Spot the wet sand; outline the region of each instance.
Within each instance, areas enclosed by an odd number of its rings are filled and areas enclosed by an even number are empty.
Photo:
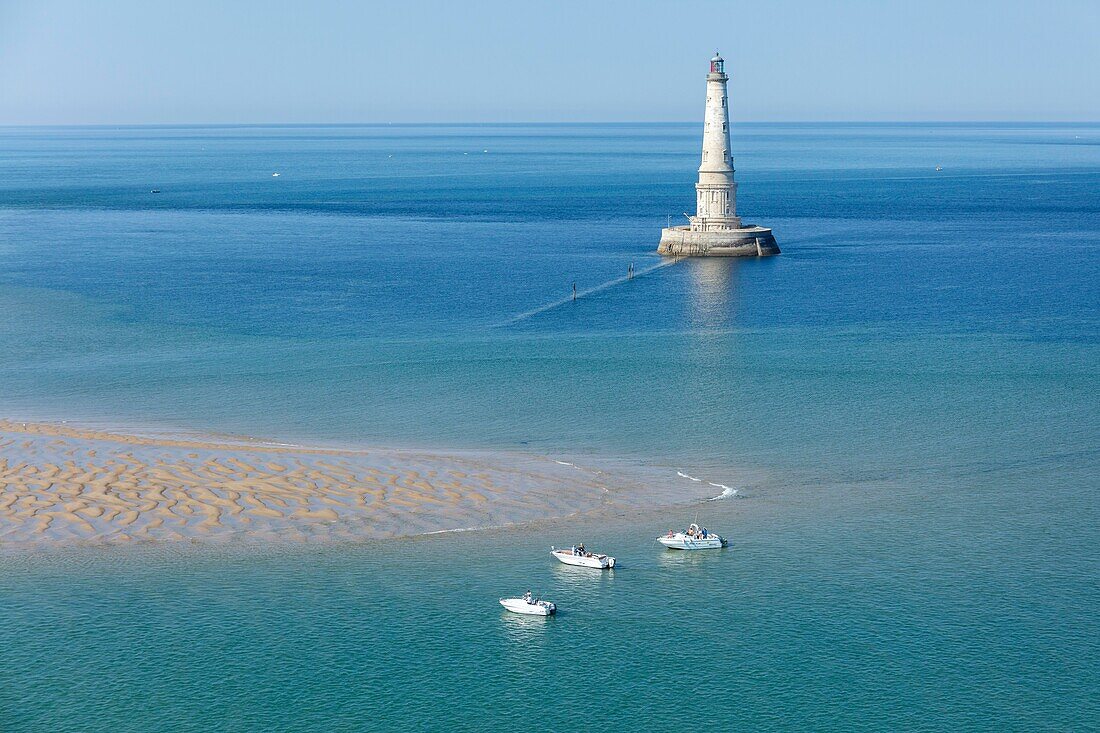
[[[541,456],[500,452],[430,452],[391,449],[345,450],[296,447],[225,438],[193,439],[117,433],[44,423],[25,423],[0,420],[0,542],[7,544],[125,543],[135,541],[274,539],[292,541],[376,539],[510,524],[594,512],[620,502],[653,501],[653,491],[642,475],[617,475]]]

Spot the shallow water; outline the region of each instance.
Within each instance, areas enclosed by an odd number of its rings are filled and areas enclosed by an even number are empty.
[[[299,730],[482,729],[527,720],[546,729],[654,728],[696,719],[720,726],[790,729],[1085,729],[1096,720],[1097,625],[1094,604],[1096,566],[1052,561],[1088,550],[1054,533],[1063,522],[1041,508],[1023,529],[1047,539],[1023,548],[1005,539],[1002,522],[1012,511],[978,517],[961,502],[935,505],[899,528],[898,515],[916,507],[904,486],[878,483],[854,489],[831,487],[828,499],[815,505],[753,497],[707,508],[708,522],[735,538],[729,550],[688,554],[663,550],[651,538],[666,528],[659,517],[621,517],[606,526],[539,526],[532,530],[438,536],[395,544],[225,550],[138,547],[10,559],[0,587],[5,600],[0,637],[7,651],[1,697],[8,730],[199,730]],[[602,573],[560,566],[547,551],[578,536],[618,554],[619,568]],[[530,587],[556,602],[562,610],[550,620],[511,616],[495,600]]]
[[[544,550],[575,539],[566,527],[437,537],[409,544],[198,553],[167,549],[8,557],[0,597],[0,647],[16,650],[0,671],[2,729],[158,729],[479,728],[531,715],[550,728],[677,724],[695,715],[752,728],[1088,728],[1098,725],[1098,536],[1100,268],[1100,127],[1085,125],[740,125],[734,133],[741,213],[776,230],[783,256],[753,261],[682,261],[568,301],[573,282],[582,293],[661,262],[652,252],[665,219],[691,206],[698,128],[676,125],[440,127],[13,129],[0,130],[0,412],[9,417],[237,433],[288,441],[524,450],[564,460],[604,457],[649,464],[739,489],[738,497],[666,513],[614,516],[582,537],[624,558],[616,577],[576,580],[556,572]],[[672,559],[650,538],[696,513],[735,538],[735,549],[709,557]],[[497,613],[496,597],[536,583],[562,601],[563,616],[533,630]],[[709,678],[678,675],[696,655],[716,660]],[[610,694],[596,697],[574,676],[591,673]],[[700,611],[685,601],[703,593],[715,601]]]

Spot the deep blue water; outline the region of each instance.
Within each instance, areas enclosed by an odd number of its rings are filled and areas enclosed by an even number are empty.
[[[11,128],[0,133],[0,415],[235,432],[289,440],[530,450],[565,457],[607,456],[676,467],[720,482],[751,474],[740,499],[702,509],[736,539],[733,550],[677,566],[648,539],[683,517],[643,514],[585,532],[627,559],[614,578],[582,583],[549,567],[544,545],[571,541],[560,528],[275,553],[115,551],[12,559],[0,585],[0,648],[14,650],[0,669],[0,730],[112,729],[476,729],[540,719],[548,729],[673,726],[693,716],[746,728],[1072,730],[1100,727],[1100,531],[1100,378],[1100,125],[739,125],[733,130],[741,215],[774,228],[784,255],[757,261],[684,260],[543,311],[540,307],[654,265],[659,228],[692,205],[699,133],[696,125],[437,126],[202,128]],[[569,610],[547,626],[516,626],[492,608],[496,597],[534,579]],[[600,697],[569,677],[586,671],[609,691]],[[713,665],[707,678],[684,676],[696,656]]]

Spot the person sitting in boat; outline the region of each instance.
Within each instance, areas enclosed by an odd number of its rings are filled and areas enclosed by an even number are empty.
[[[708,537],[708,531],[704,526],[701,531],[701,535],[704,540]]]
[[[522,597],[524,601],[529,604],[533,604],[534,602],[532,599],[532,594],[531,590],[527,590]]]

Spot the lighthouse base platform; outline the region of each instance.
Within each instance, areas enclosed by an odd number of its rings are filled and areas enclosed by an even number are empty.
[[[657,250],[659,254],[671,256],[718,256],[739,257],[779,255],[780,251],[771,229],[751,225],[736,229],[692,230],[690,226],[671,227],[662,229],[662,236]]]

